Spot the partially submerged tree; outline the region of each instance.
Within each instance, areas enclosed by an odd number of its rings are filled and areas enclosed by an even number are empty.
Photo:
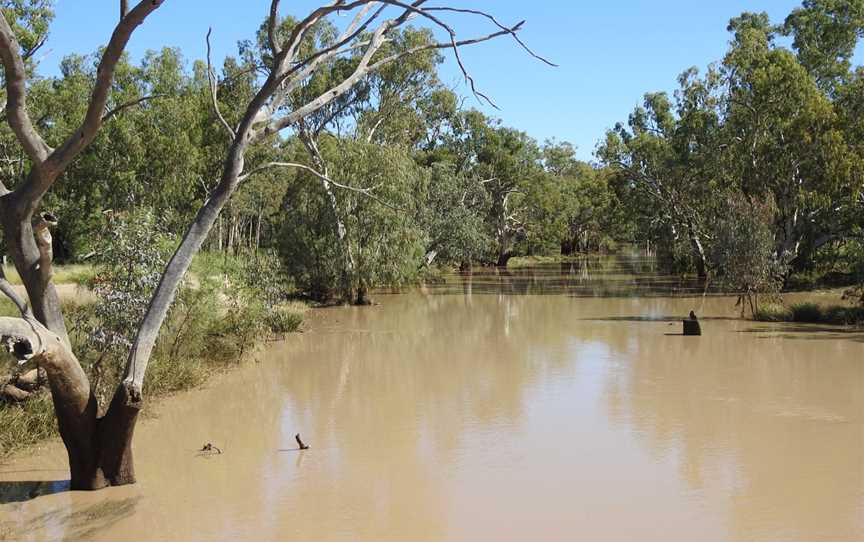
[[[254,96],[244,106],[238,122],[229,122],[218,106],[217,85],[210,69],[212,107],[229,140],[220,178],[197,213],[161,277],[130,350],[124,376],[104,416],[97,418],[97,402],[88,380],[70,346],[58,296],[51,279],[52,259],[50,228],[57,220],[39,208],[44,196],[74,160],[84,150],[107,119],[133,104],[111,103],[111,93],[116,67],[131,35],[165,0],[143,0],[130,9],[121,1],[121,17],[102,56],[83,122],[56,149],[49,146],[40,134],[27,109],[27,58],[31,50],[15,35],[21,13],[4,5],[0,26],[0,58],[3,62],[7,120],[30,163],[24,180],[14,187],[0,186],[0,213],[8,250],[25,285],[32,309],[3,278],[0,287],[18,306],[23,318],[0,318],[0,337],[20,359],[32,359],[47,372],[61,436],[68,451],[72,489],[96,489],[135,482],[131,443],[139,410],[143,407],[142,390],[147,367],[160,330],[186,271],[226,204],[242,182],[253,174],[275,167],[300,168],[321,179],[327,176],[303,164],[273,162],[246,169],[246,156],[254,146],[273,141],[282,131],[296,129],[304,120],[346,94],[370,74],[413,55],[433,50],[451,49],[474,93],[483,98],[462,63],[458,48],[509,35],[525,48],[516,35],[523,23],[508,28],[484,12],[445,6],[426,6],[426,0],[407,2],[396,0],[334,0],[316,9],[290,27],[290,32],[279,32],[279,0],[271,0],[267,28],[267,43],[271,57],[258,65],[260,76]],[[356,64],[338,80],[334,80],[302,104],[289,101],[295,90],[308,83],[327,62],[351,54],[360,54]],[[419,21],[447,35],[445,41],[424,43],[387,54],[380,54],[393,35],[412,21]],[[314,29],[329,17],[346,13],[353,15],[345,29],[329,44],[307,54],[302,46]],[[480,17],[494,25],[493,33],[461,40],[442,16],[455,13]]]
[[[717,277],[719,284],[725,289],[739,295],[742,317],[748,305],[751,315],[755,317],[759,310],[759,295],[776,293],[780,290],[786,270],[783,262],[775,258],[772,250],[774,241],[772,227],[776,210],[771,201],[765,202],[746,198],[738,194],[729,196],[725,214],[719,217],[712,225],[714,239],[711,246],[711,258],[718,270]]]

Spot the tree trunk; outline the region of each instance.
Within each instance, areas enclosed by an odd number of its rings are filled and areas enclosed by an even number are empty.
[[[260,247],[261,231],[262,217],[262,213],[259,211],[256,222],[255,235],[255,241],[254,246],[257,252]]]
[[[23,318],[0,317],[0,343],[5,345],[20,359],[30,359],[45,372],[52,396],[59,432],[67,450],[72,490],[89,490],[100,489],[109,485],[121,485],[135,482],[130,444],[141,403],[131,400],[126,386],[120,386],[105,416],[97,419],[97,402],[89,382],[78,360],[57,334],[49,330],[34,318],[28,310]]]
[[[51,331],[58,335],[65,344],[70,345],[64,319],[61,310],[60,301],[51,278],[53,253],[51,245],[51,236],[44,219],[37,218],[38,240],[34,229],[32,212],[23,210],[14,192],[0,197],[0,218],[8,251],[25,287],[35,317]]]
[[[692,227],[688,227],[688,232],[698,277],[700,279],[707,279],[707,274],[706,255],[701,240]]]
[[[496,265],[499,267],[506,268],[509,261],[513,256],[512,252],[507,251],[500,253]]]
[[[228,227],[228,234],[227,245],[226,249],[229,254],[233,254],[234,244],[235,240],[236,224],[236,217],[231,214]]]

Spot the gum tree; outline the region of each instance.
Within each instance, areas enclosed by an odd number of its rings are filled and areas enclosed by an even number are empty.
[[[32,308],[3,280],[0,287],[19,307],[22,318],[0,318],[0,336],[19,358],[32,359],[47,372],[61,436],[68,451],[72,489],[96,489],[135,482],[131,443],[136,421],[143,404],[142,390],[147,368],[159,332],[191,261],[239,185],[251,176],[269,168],[301,168],[320,178],[326,175],[302,164],[274,162],[247,169],[246,155],[257,146],[272,145],[282,132],[295,131],[304,120],[352,90],[358,83],[387,66],[430,50],[451,50],[473,92],[483,99],[462,61],[459,48],[508,35],[527,50],[516,35],[523,23],[507,27],[485,12],[446,6],[428,6],[426,0],[334,0],[318,7],[292,25],[289,32],[280,32],[279,0],[271,0],[267,22],[267,46],[271,57],[258,64],[255,95],[244,106],[238,122],[230,123],[219,109],[217,80],[209,68],[213,111],[228,138],[222,170],[205,203],[198,211],[164,271],[130,350],[124,376],[103,418],[97,417],[97,403],[89,382],[71,348],[57,294],[51,279],[52,258],[50,228],[57,219],[40,210],[41,199],[95,136],[104,121],[115,112],[133,104],[119,104],[109,110],[109,100],[115,68],[132,34],[165,0],[143,0],[129,9],[125,0],[120,2],[120,19],[103,54],[82,124],[56,149],[48,145],[35,126],[27,110],[27,54],[13,29],[18,27],[16,10],[4,2],[0,30],[0,58],[4,66],[7,121],[31,163],[28,175],[14,189],[0,186],[0,211],[3,231],[10,254],[26,286]],[[301,104],[289,99],[329,63],[348,55],[359,57],[352,70]],[[392,53],[383,46],[412,21],[430,28],[446,37],[441,41],[429,41]],[[330,18],[347,14],[349,22],[333,42],[307,54],[302,46],[317,26]],[[452,15],[473,16],[488,22],[493,30],[487,34],[460,40],[445,17]]]

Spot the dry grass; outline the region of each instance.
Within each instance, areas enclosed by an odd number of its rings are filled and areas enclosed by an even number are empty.
[[[66,265],[56,265],[53,270],[54,272],[53,279],[55,284],[70,284],[85,285],[95,274],[95,267],[88,264],[68,264]],[[8,265],[4,268],[8,281],[14,285],[21,285],[22,281],[14,266]]]

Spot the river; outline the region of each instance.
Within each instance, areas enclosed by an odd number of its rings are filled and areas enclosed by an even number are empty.
[[[698,286],[658,274],[649,259],[607,258],[500,273],[484,272],[401,294],[378,293],[376,307],[316,309],[306,332],[270,346],[260,360],[214,380],[204,388],[167,399],[140,425],[134,440],[139,484],[92,493],[66,492],[65,451],[55,442],[0,466],[0,536],[18,540],[284,540],[479,541],[488,540],[693,541],[864,541],[864,332],[817,326],[755,323],[738,319],[733,298],[702,294]],[[692,309],[701,317],[703,337],[681,337],[681,320]],[[293,434],[300,432],[311,449],[298,452]],[[221,449],[222,454],[197,452],[208,441]]]

